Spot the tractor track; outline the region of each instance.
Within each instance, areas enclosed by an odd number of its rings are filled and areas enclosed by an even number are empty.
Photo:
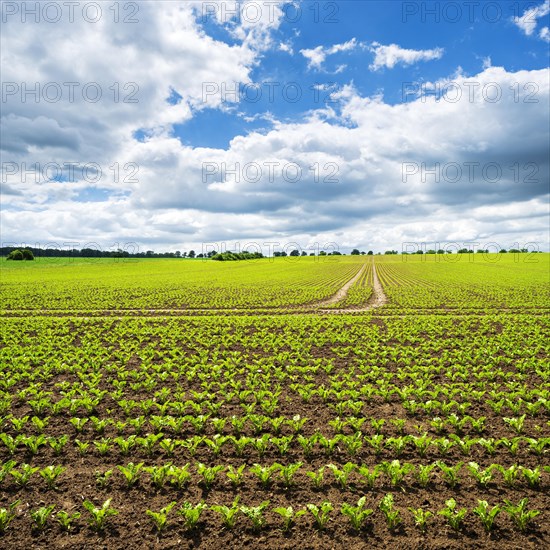
[[[373,273],[373,292],[364,306],[345,308],[325,309],[319,308],[319,306],[328,305],[328,303],[335,303],[344,299],[347,295],[349,289],[366,268],[366,264],[363,268],[356,276],[340,289],[340,291],[345,291],[342,297],[336,300],[319,304],[316,312],[326,314],[344,314],[352,312],[366,312],[384,305],[389,301],[378,278],[375,264],[373,259],[372,265]]]

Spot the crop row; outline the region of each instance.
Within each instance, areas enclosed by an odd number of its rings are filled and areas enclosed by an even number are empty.
[[[168,401],[160,403],[151,399],[142,401],[124,400],[116,402],[124,412],[124,420],[114,420],[110,417],[98,417],[93,414],[97,408],[95,400],[90,399],[90,410],[81,411],[87,404],[75,399],[64,403],[58,402],[52,405],[46,401],[28,400],[34,412],[39,412],[40,416],[17,416],[9,414],[0,418],[0,429],[21,434],[29,430],[42,434],[46,431],[50,424],[79,433],[87,431],[102,435],[108,432],[120,435],[131,430],[137,434],[147,431],[158,432],[162,431],[179,435],[183,433],[207,433],[240,435],[249,432],[255,435],[272,432],[276,435],[283,433],[294,434],[310,431],[314,423],[308,417],[257,414],[253,412],[256,402],[242,405],[244,414],[221,415],[223,403],[210,401],[205,405],[212,413],[203,414],[203,403],[192,401]],[[388,433],[393,430],[402,436],[407,425],[407,418],[382,419],[364,416],[353,416],[360,414],[365,405],[363,401],[345,400],[332,405],[338,416],[328,421],[328,425],[335,434],[352,433]],[[437,404],[446,409],[437,412],[447,413],[446,417],[433,417],[427,421],[430,430],[438,434],[454,434],[461,435],[469,431],[480,435],[488,430],[485,416],[459,415],[448,410],[465,411],[472,404],[452,401]],[[523,402],[534,420],[547,418],[550,407],[550,399],[540,397],[534,402]],[[512,434],[521,435],[526,428],[527,414],[502,418],[502,427],[506,427]],[[273,401],[266,400],[260,405],[273,414]],[[415,432],[426,431],[423,424],[414,424]],[[85,411],[91,416],[86,417],[76,416]],[[54,416],[44,416],[45,412],[55,412]],[[434,411],[433,402],[429,402],[430,412]],[[185,414],[190,409],[194,409],[195,414]],[[405,409],[411,403],[403,403]],[[499,407],[498,414],[503,410]]]
[[[516,486],[522,479],[531,489],[539,489],[543,484],[543,470],[550,474],[550,466],[529,468],[515,464],[507,467],[494,463],[485,468],[472,461],[466,464],[462,461],[449,464],[441,460],[425,464],[415,464],[394,459],[369,467],[361,463],[348,462],[339,466],[332,463],[312,470],[305,468],[303,462],[281,464],[277,462],[267,465],[256,464],[248,467],[245,463],[239,466],[207,465],[201,462],[195,463],[192,470],[189,462],[180,467],[171,462],[160,465],[145,466],[143,462],[115,466],[128,489],[138,485],[144,473],[148,474],[150,483],[158,489],[171,485],[181,490],[193,482],[210,490],[214,484],[228,480],[235,489],[247,481],[255,480],[262,489],[269,489],[276,482],[289,489],[297,485],[302,486],[308,478],[312,488],[318,490],[335,482],[343,491],[351,487],[371,490],[375,487],[399,487],[412,482],[424,488],[439,481],[454,489],[469,478],[482,488],[503,482],[508,487]],[[6,490],[11,480],[15,489],[28,487],[39,474],[48,489],[54,489],[60,477],[68,468],[60,465],[49,465],[43,468],[24,463],[18,465],[14,459],[0,465],[0,482]],[[95,472],[97,486],[104,488],[110,483],[114,468]],[[324,477],[330,470],[331,476]],[[465,470],[468,477],[463,476]]]
[[[348,520],[351,529],[357,532],[367,532],[372,526],[371,522],[375,509],[366,507],[367,498],[363,496],[355,503],[342,503],[338,511],[327,499],[318,504],[310,503],[296,510],[292,506],[271,508],[269,499],[256,506],[242,505],[238,496],[229,505],[183,502],[177,510],[182,520],[178,526],[190,532],[212,520],[212,516],[205,518],[204,512],[208,511],[218,516],[224,528],[230,530],[236,528],[241,517],[246,518],[249,527],[256,532],[268,528],[278,528],[288,532],[294,528],[300,517],[309,515],[317,529],[324,530],[333,522],[339,519],[333,512],[339,513]],[[540,513],[539,509],[528,509],[528,498],[523,498],[517,504],[505,499],[502,504],[491,505],[485,500],[478,500],[478,505],[469,511],[466,507],[460,507],[454,498],[449,498],[442,509],[432,511],[424,507],[408,508],[411,519],[419,530],[424,533],[428,530],[436,514],[445,518],[447,525],[457,532],[461,531],[466,517],[470,514],[476,515],[485,531],[490,532],[498,526],[497,518],[502,512],[506,512],[518,531],[524,532]],[[81,517],[81,512],[59,510],[54,516],[55,504],[29,510],[33,530],[38,532],[46,530],[54,517],[62,530],[66,532],[73,530]],[[107,499],[101,506],[86,499],[83,503],[83,511],[87,512],[88,526],[96,532],[104,532],[109,525],[109,518],[120,513],[111,504],[111,499]],[[394,531],[406,521],[403,516],[404,510],[396,506],[393,494],[387,493],[375,506],[384,519],[388,529]],[[143,516],[148,516],[159,535],[170,526],[169,515],[178,502],[172,501],[158,510],[146,510]],[[16,500],[6,508],[0,508],[0,534],[5,533],[16,514],[20,501]],[[268,511],[280,517],[277,525],[268,521]]]
[[[10,456],[20,453],[33,457],[42,454],[41,449],[50,450],[58,457],[72,447],[82,456],[93,454],[100,456],[138,454],[150,456],[157,454],[169,457],[195,456],[199,451],[206,450],[213,458],[222,455],[240,457],[246,454],[257,454],[260,458],[264,456],[293,456],[300,452],[306,459],[315,456],[360,456],[364,459],[370,455],[417,456],[423,458],[429,455],[446,456],[454,449],[464,456],[478,455],[489,457],[503,451],[512,456],[529,454],[541,457],[550,450],[550,438],[519,437],[507,438],[460,437],[456,435],[435,438],[427,435],[386,437],[379,433],[367,436],[357,433],[353,435],[338,434],[333,437],[326,437],[320,434],[309,436],[272,436],[264,433],[261,437],[215,435],[211,437],[196,435],[185,438],[170,438],[160,432],[142,437],[136,435],[112,437],[88,440],[81,437],[70,441],[68,436],[22,435],[13,436],[6,433],[0,433],[1,449]]]
[[[96,416],[103,407],[119,409],[125,417],[148,415],[154,429],[159,418],[177,416],[186,420],[180,420],[180,428],[187,422],[195,423],[193,418],[203,417],[205,422],[211,419],[217,432],[219,426],[225,427],[225,422],[215,422],[216,417],[225,416],[234,426],[241,421],[256,427],[272,423],[278,411],[286,409],[286,400],[279,397],[280,391],[264,390],[253,384],[247,384],[246,390],[224,391],[210,386],[210,401],[196,397],[208,392],[163,389],[153,392],[151,397],[140,397],[144,387],[132,388],[127,392],[114,380],[115,390],[86,389],[82,387],[67,391],[61,389],[62,396],[56,400],[52,394],[35,388],[0,394],[0,414],[6,415],[2,421],[11,420],[13,427],[24,426],[32,413],[36,427],[46,426],[51,418],[74,417],[84,414],[94,418],[91,423],[95,430],[100,421]],[[526,419],[548,417],[550,412],[550,390],[544,388],[518,391],[471,390],[467,396],[463,394],[465,387],[462,383],[449,384],[444,387],[432,389],[398,385],[380,380],[377,385],[365,383],[359,387],[356,382],[353,389],[332,389],[323,384],[315,386],[311,383],[290,384],[289,393],[295,393],[303,405],[325,405],[328,413],[334,416],[334,426],[349,426],[345,417],[360,418],[374,404],[390,403],[401,406],[409,417],[424,418],[437,432],[454,431],[460,433],[469,429],[480,434],[484,430],[486,417],[468,414],[475,413],[483,403],[485,409],[504,416],[502,421],[512,432],[521,433],[526,425]],[[397,429],[406,419],[394,419],[393,423]],[[108,419],[104,419],[102,429],[114,423]],[[342,388],[343,384],[335,380],[331,386]],[[291,428],[294,421],[289,418],[286,422]],[[19,415],[9,412],[19,408]],[[509,387],[516,388],[516,383],[510,383]],[[257,400],[256,388],[261,397]],[[302,424],[309,424],[307,417]]]
[[[138,412],[183,415],[191,413],[200,414],[208,413],[217,414],[221,406],[235,404],[240,405],[245,413],[251,414],[258,408],[271,415],[282,404],[279,398],[281,386],[277,383],[278,393],[267,390],[253,378],[247,381],[209,382],[201,384],[203,391],[186,391],[185,387],[173,389],[162,387],[162,383],[178,377],[178,372],[165,371],[141,377],[137,371],[132,378],[141,378],[142,382],[128,382],[123,375],[108,382],[112,389],[99,389],[100,377],[93,380],[89,378],[73,385],[65,383],[57,384],[59,399],[53,399],[53,392],[41,390],[40,383],[9,393],[5,390],[0,393],[0,414],[6,414],[13,405],[27,405],[29,412],[39,416],[68,413],[74,415],[80,411],[93,414],[106,396],[122,409],[125,415],[130,416]],[[354,379],[330,379],[328,384],[316,385],[309,381],[289,384],[289,391],[297,394],[304,403],[314,402],[327,404],[338,414],[361,413],[363,407],[378,399],[385,403],[394,402],[401,403],[410,414],[458,413],[463,415],[472,409],[473,404],[484,402],[496,413],[527,414],[531,416],[550,411],[550,390],[545,388],[519,389],[516,380],[504,383],[496,390],[494,384],[481,383],[477,386],[485,389],[475,389],[472,383],[457,382],[449,384],[398,384],[394,377],[402,381],[411,373],[401,372],[397,375],[381,376],[375,384],[367,382],[374,376],[357,374]],[[137,400],[128,396],[136,392],[139,398],[144,391],[150,392],[151,397]],[[537,370],[531,373],[548,380],[548,373]],[[454,369],[453,378],[460,380],[460,370]],[[200,397],[206,393],[211,394],[212,402]],[[12,386],[17,382],[13,380],[2,384],[6,387]],[[258,400],[254,393],[255,388],[262,394]],[[463,392],[468,386],[471,391],[467,396]],[[276,370],[269,376],[278,379]],[[481,378],[488,378],[483,370]]]

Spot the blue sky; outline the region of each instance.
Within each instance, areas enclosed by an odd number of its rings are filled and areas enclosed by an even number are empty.
[[[337,2],[305,2],[299,11],[287,3],[280,28],[273,34],[273,39],[292,48],[294,54],[274,48],[263,52],[260,63],[251,73],[252,84],[240,83],[239,105],[233,105],[233,87],[226,92],[228,113],[217,109],[200,110],[188,123],[176,126],[174,133],[183,143],[200,147],[227,147],[233,136],[272,127],[263,116],[267,113],[278,120],[298,121],[309,112],[331,102],[329,94],[352,82],[361,95],[370,96],[383,93],[385,102],[392,104],[411,100],[420,82],[437,80],[453,74],[460,68],[467,75],[476,75],[488,61],[511,71],[546,68],[548,61],[548,43],[535,37],[526,37],[511,20],[516,13],[522,14],[536,2],[494,2],[486,9],[481,3],[368,1],[345,0]],[[375,56],[369,49],[373,42],[384,44],[397,44],[402,47],[416,50],[445,49],[440,59],[375,71],[369,69]],[[329,55],[320,68],[308,68],[308,60],[300,51],[322,46],[328,49],[335,44],[343,44],[354,38],[360,45],[350,50]],[[215,37],[236,44],[223,25],[216,24],[211,15],[205,27]],[[328,89],[314,91],[316,85],[326,85]]]
[[[93,21],[77,7],[72,21],[63,9],[59,21],[49,21],[46,14],[24,17],[24,3],[2,4],[2,227],[2,242],[104,242],[135,242],[144,247],[175,250],[206,247],[213,243],[231,249],[238,242],[299,242],[303,247],[334,242],[343,252],[352,248],[400,248],[404,242],[499,242],[503,247],[531,241],[548,250],[549,1],[447,2],[379,1],[189,0],[140,3],[132,18],[123,12],[117,22],[107,8]],[[80,165],[70,178],[66,169],[50,170],[70,163]],[[97,102],[89,99],[94,88],[102,92]],[[76,83],[74,98],[68,92],[67,82]],[[24,94],[38,84],[38,96]]]

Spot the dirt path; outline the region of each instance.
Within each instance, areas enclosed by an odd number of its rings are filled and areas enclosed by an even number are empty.
[[[387,303],[388,299],[378,278],[375,264],[373,259],[372,265],[373,273],[373,292],[365,306],[355,308],[329,309],[318,309],[317,311],[321,313],[338,314],[343,314],[351,312],[365,312],[382,306]],[[343,296],[337,300],[324,302],[320,306],[339,301],[345,297],[348,291],[351,286],[366,267],[366,265],[359,273],[359,274],[341,288],[339,292],[345,290]]]
[[[366,263],[358,272],[355,276],[346,283],[331,297],[315,304],[309,306],[304,306],[309,309],[311,307],[316,309],[331,305],[341,301],[346,298],[349,290],[354,283],[359,280],[361,276],[367,267]]]
[[[364,311],[380,307],[388,302],[387,296],[386,296],[382,286],[378,278],[375,264],[373,259],[372,269],[373,267],[373,293],[369,299],[365,307]]]

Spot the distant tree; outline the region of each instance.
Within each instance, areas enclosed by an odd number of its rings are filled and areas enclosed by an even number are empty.
[[[181,251],[176,251],[175,253],[175,257],[180,258],[181,256]]]
[[[197,255],[197,258],[202,258],[205,256],[201,253]]]
[[[342,255],[342,253],[338,251],[334,251],[331,253],[334,257],[334,255]]]
[[[195,254],[196,255],[194,250],[190,250],[192,251],[189,251],[188,256],[190,258],[195,258]]]
[[[443,254],[446,252],[442,249],[438,249],[437,252],[437,254]]]
[[[295,257],[299,256],[300,254],[300,252],[296,249],[295,249],[290,252],[290,256]]]
[[[373,251],[371,250],[369,251],[368,251],[367,255],[373,255]]]
[[[328,254],[324,251],[320,251],[319,254],[319,256],[325,256]]]
[[[307,253],[304,251],[302,251],[301,255],[302,257],[307,256]]]
[[[12,251],[8,254],[7,259],[8,260],[22,261],[24,258],[23,253],[18,249]]]
[[[463,249],[459,249],[458,252],[460,254],[464,253],[468,253],[470,251],[466,248],[461,248]]]
[[[425,253],[428,254],[436,254],[436,251],[432,249],[430,249]]]
[[[507,250],[506,249],[502,249],[498,252],[501,253],[507,253]]]
[[[256,259],[263,258],[263,254],[256,252],[252,253],[244,251],[246,252],[237,253],[229,252],[219,253],[212,256],[212,260],[217,261],[234,261]]]
[[[363,251],[362,250],[360,254],[362,255],[364,255],[367,254]]]
[[[315,255],[313,252],[308,255],[310,256],[315,256]]]
[[[85,248],[81,250],[80,255],[80,256],[85,257],[99,257],[102,255],[100,250],[89,248]]]
[[[15,249],[10,252],[7,256],[7,260],[23,261],[24,260],[35,260],[34,255],[32,251],[28,249],[18,250],[20,249]]]
[[[419,250],[415,252],[415,254],[419,254],[422,255],[423,253],[423,251],[421,250]]]
[[[351,251],[351,255],[360,255],[360,251],[358,249],[354,249]]]

